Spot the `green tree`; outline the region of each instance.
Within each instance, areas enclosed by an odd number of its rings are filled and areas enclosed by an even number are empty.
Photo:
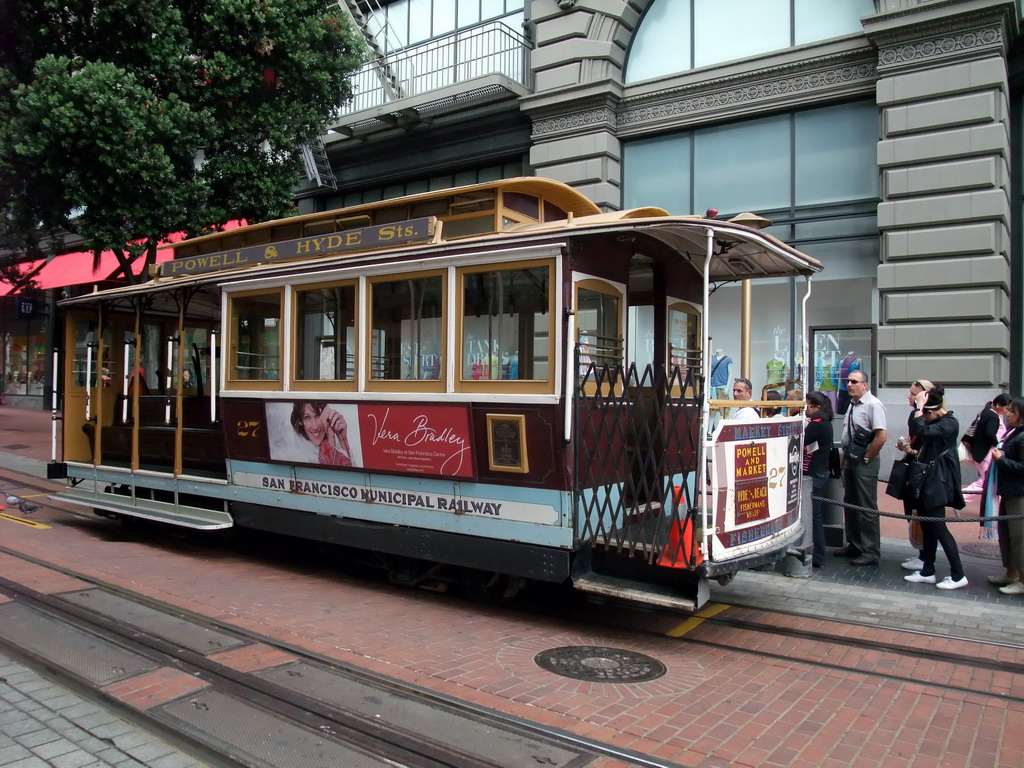
[[[97,259],[103,250],[112,249],[128,282],[135,282],[130,263],[140,257],[153,264],[158,242],[172,232],[202,233],[236,217],[256,222],[286,215],[294,203],[293,194],[301,166],[299,146],[322,135],[334,110],[351,96],[349,77],[365,60],[365,45],[341,7],[323,0],[0,0],[0,245],[32,253],[42,241],[64,231],[78,236]]]

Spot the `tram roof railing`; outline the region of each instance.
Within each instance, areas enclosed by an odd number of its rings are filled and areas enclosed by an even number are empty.
[[[538,193],[563,208],[568,216],[561,220],[519,223],[500,231],[446,240],[442,238],[429,242],[383,249],[338,252],[279,262],[273,262],[155,280],[140,285],[126,286],[64,300],[62,304],[84,304],[102,298],[147,294],[181,286],[285,276],[308,271],[312,262],[318,270],[351,265],[417,253],[425,255],[441,251],[456,253],[497,242],[513,245],[564,233],[567,237],[614,231],[641,244],[646,238],[674,251],[698,273],[704,272],[709,230],[713,235],[713,249],[708,279],[717,282],[814,274],[824,268],[820,262],[756,227],[743,223],[757,218],[745,213],[729,221],[693,216],[672,216],[662,209],[650,207],[602,213],[578,191],[558,182],[530,177],[443,190],[271,222],[258,223],[244,229],[249,232],[279,225],[313,222],[328,215],[353,218],[372,209],[404,203],[413,203],[443,195],[457,195],[489,188]],[[176,248],[209,242],[225,234],[217,233],[179,243]],[[244,230],[235,229],[233,236]]]

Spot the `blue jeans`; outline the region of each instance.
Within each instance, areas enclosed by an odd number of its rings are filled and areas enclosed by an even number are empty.
[[[816,565],[823,565],[826,558],[826,541],[823,522],[824,501],[812,498],[812,541],[813,545],[812,558],[812,563]],[[810,477],[812,484],[812,497],[823,497],[827,488],[829,477],[828,472],[824,472],[819,475],[814,475]]]

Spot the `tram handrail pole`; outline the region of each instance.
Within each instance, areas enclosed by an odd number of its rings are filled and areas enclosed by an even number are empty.
[[[172,371],[173,351],[174,337],[170,336],[167,339],[166,371],[165,382],[165,392],[166,396],[165,405],[165,426],[171,423],[170,413],[171,409],[171,400],[170,395],[172,380]]]
[[[702,434],[701,449],[694,479],[694,491],[701,487],[705,491],[700,493],[701,529],[704,533],[703,543],[705,559],[710,560],[710,548],[708,544],[713,526],[707,526],[708,489],[707,470],[708,452],[712,446],[713,436],[709,433],[710,419],[709,384],[710,367],[709,330],[710,271],[713,255],[715,236],[713,227],[708,227],[706,233],[706,256],[702,279],[702,304],[703,308],[701,330],[701,369],[704,380],[703,393],[701,404],[701,430]]]
[[[216,330],[211,330],[210,337],[210,415],[211,424],[216,422],[216,405],[218,381],[217,350],[216,343],[216,338],[217,334]]]
[[[86,386],[85,421],[88,422],[91,418],[91,408],[92,390],[90,385],[92,378],[92,368],[93,364],[92,343],[87,343],[86,348],[86,379],[85,377]]]
[[[132,373],[129,369],[130,345],[130,341],[125,341],[123,359],[122,409],[121,419],[123,425],[128,422],[128,404],[129,384]]]
[[[57,452],[58,390],[59,352],[54,349],[53,356],[52,372],[51,405],[51,462],[57,462]]]

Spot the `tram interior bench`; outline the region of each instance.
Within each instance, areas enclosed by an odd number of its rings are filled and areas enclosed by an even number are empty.
[[[182,399],[182,469],[223,474],[225,470],[222,433],[219,423],[210,423],[209,398],[192,396]],[[174,403],[172,402],[170,423],[165,422],[167,397],[163,395],[139,395],[139,459],[141,464],[173,468],[174,461],[176,424]],[[127,463],[131,460],[132,423],[130,401],[128,421],[121,420],[124,395],[118,395],[114,403],[112,423],[103,429],[103,460]],[[90,446],[94,448],[95,426],[91,423],[85,423],[83,429],[90,439]]]

